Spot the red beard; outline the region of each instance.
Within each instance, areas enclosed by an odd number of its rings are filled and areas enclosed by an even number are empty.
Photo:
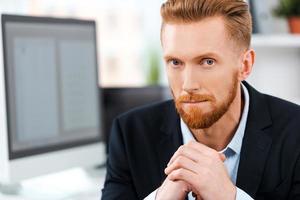
[[[230,90],[225,100],[219,105],[217,105],[216,98],[210,95],[205,95],[193,94],[183,95],[176,99],[175,98],[175,103],[177,111],[180,115],[183,120],[189,128],[194,129],[201,129],[208,128],[216,122],[227,112],[235,97],[237,93],[238,83],[239,83],[238,78],[238,74],[236,73],[233,78],[233,82]],[[182,104],[190,102],[197,102],[198,101],[207,101],[211,106],[212,110],[209,112],[204,112],[200,108],[195,106],[191,106],[188,111],[184,110]]]

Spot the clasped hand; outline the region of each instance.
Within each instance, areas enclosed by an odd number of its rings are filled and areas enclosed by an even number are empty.
[[[170,199],[174,200],[176,199],[180,200],[185,199],[185,196],[191,191],[197,198],[197,200],[201,199],[206,200],[234,200],[236,195],[236,188],[230,179],[224,163],[226,158],[224,154],[221,154],[214,150],[204,145],[194,141],[192,141],[185,145],[182,145],[174,154],[170,160],[165,171],[167,178],[159,189],[157,195],[157,199]]]

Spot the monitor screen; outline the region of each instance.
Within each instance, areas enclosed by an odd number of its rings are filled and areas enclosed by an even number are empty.
[[[2,22],[5,78],[7,105],[8,133],[9,145],[9,159],[13,159],[36,154],[58,150],[101,141],[101,115],[98,85],[96,38],[95,21],[64,19],[2,15]]]
[[[123,87],[117,88],[102,88],[103,98],[103,112],[106,114],[103,117],[103,134],[106,144],[106,153],[108,153],[108,146],[109,136],[113,120],[115,118],[122,113],[126,112],[134,108],[161,101],[166,100],[171,98],[171,93],[170,95],[169,87],[153,86],[146,87],[135,87],[127,88]]]

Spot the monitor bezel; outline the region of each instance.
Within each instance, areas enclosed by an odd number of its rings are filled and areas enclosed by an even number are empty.
[[[10,133],[11,129],[10,114],[10,98],[8,94],[9,90],[9,85],[7,65],[6,33],[5,35],[6,28],[6,24],[11,22],[30,23],[58,24],[81,25],[90,25],[94,28],[93,33],[95,44],[95,54],[96,74],[95,72],[97,86],[99,82],[98,62],[97,35],[96,22],[93,20],[88,20],[69,18],[59,18],[55,17],[35,16],[15,15],[7,14],[2,14],[1,17],[2,39],[3,60],[4,77],[6,105],[7,129],[7,134],[9,155],[9,160],[12,160],[45,153],[49,153],[61,150],[64,150],[85,145],[99,143],[104,142],[102,133],[103,131],[103,127],[101,119],[102,113],[102,98],[100,89],[97,89],[96,93],[98,105],[99,115],[99,132],[96,138],[73,142],[66,142],[61,144],[51,145],[45,147],[41,147],[24,150],[17,151],[13,151],[12,146],[12,139]]]

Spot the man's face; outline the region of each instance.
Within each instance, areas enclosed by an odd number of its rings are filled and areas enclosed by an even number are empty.
[[[189,127],[193,129],[197,129],[208,128],[221,118],[226,112],[235,98],[239,87],[240,80],[239,75],[239,71],[241,64],[241,51],[237,49],[237,45],[235,45],[233,41],[228,38],[227,31],[225,27],[223,19],[219,17],[215,17],[202,20],[198,22],[186,24],[165,24],[162,33],[162,42],[164,58],[166,65],[169,83],[176,104],[176,108],[182,118]]]

